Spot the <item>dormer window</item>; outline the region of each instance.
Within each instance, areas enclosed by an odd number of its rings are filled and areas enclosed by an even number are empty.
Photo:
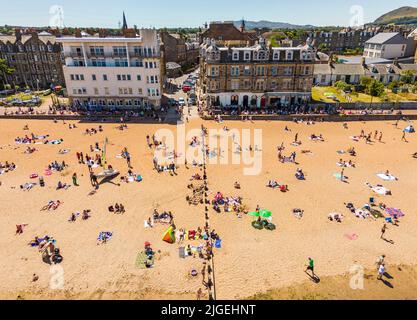
[[[293,60],[293,51],[286,51],[286,60],[290,61]]]
[[[258,59],[261,60],[265,60],[267,59],[267,55],[265,51],[260,51],[258,55]]]
[[[235,51],[234,51],[232,55],[233,62],[234,61],[238,61],[239,59],[239,52]]]
[[[277,49],[275,52],[274,50],[273,56],[273,60],[279,60],[280,58],[280,53]]]
[[[244,60],[246,61],[250,61],[251,56],[250,51],[245,51],[244,56]]]

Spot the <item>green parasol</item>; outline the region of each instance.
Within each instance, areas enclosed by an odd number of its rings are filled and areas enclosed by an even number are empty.
[[[257,212],[251,212],[247,214],[249,215],[247,216],[255,217],[259,217],[259,213]]]
[[[272,216],[272,212],[267,210],[261,210],[260,213],[260,217],[264,218],[266,219],[271,217]]]

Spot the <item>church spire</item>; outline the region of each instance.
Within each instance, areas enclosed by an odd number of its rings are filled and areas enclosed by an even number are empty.
[[[244,18],[242,18],[241,23],[240,30],[243,34],[244,31],[245,33],[246,25]]]
[[[128,29],[127,21],[126,18],[124,10],[123,12],[123,24],[122,29],[124,30]]]

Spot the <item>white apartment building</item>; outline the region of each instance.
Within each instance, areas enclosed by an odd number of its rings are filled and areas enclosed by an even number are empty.
[[[65,62],[63,68],[67,91],[70,101],[76,103],[93,108],[98,107],[113,109],[133,109],[153,107],[157,109],[160,108],[163,82],[161,70],[161,62],[160,41],[155,29],[141,29],[137,35],[122,37],[95,37],[88,35],[58,38],[58,42],[62,43]]]
[[[411,56],[413,52],[414,40],[406,38],[399,33],[380,33],[366,42],[364,50],[364,58],[389,59],[402,58]]]

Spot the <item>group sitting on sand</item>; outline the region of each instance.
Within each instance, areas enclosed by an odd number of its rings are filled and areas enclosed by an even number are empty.
[[[0,162],[0,175],[5,173],[14,171],[16,168],[16,167],[15,163],[9,163],[7,160],[4,164]]]
[[[244,205],[243,204],[243,199],[240,197],[224,197],[222,193],[221,192],[217,192],[212,202],[212,204],[213,208],[216,212],[221,213],[221,206],[223,206],[224,212],[227,213],[234,212],[237,214],[238,218],[242,218],[242,214],[247,214],[246,209]]]
[[[56,161],[55,161],[50,164],[49,164],[47,168],[51,171],[55,171],[60,172],[67,168],[69,166],[64,162],[66,161],[61,161],[63,162],[59,163]]]
[[[108,207],[108,211],[111,213],[120,214],[122,214],[126,212],[125,209],[124,205],[120,203],[121,204],[116,203],[114,206],[112,205]]]

